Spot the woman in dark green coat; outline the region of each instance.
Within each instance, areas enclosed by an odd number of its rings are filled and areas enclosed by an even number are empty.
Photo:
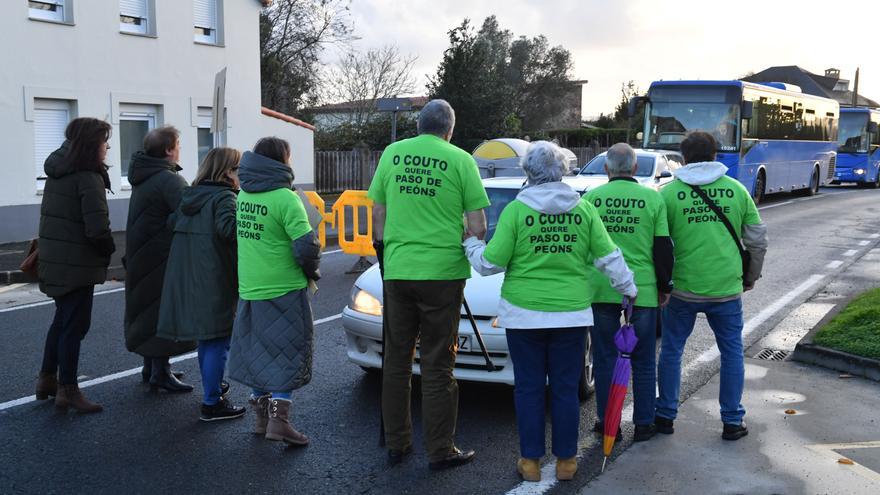
[[[72,408],[80,412],[100,412],[103,406],[89,401],[79,390],[77,382],[80,344],[90,327],[94,285],[105,282],[110,255],[116,250],[110,228],[109,213],[105,190],[110,187],[105,161],[112,127],[108,123],[92,118],[80,118],[74,120],[66,127],[64,144],[46,159],[44,166],[47,178],[42,200],[39,233],[39,279],[41,291],[54,299],[56,307],[55,316],[46,338],[42,367],[36,389],[36,398],[41,401],[55,395],[55,405],[60,408]]]
[[[231,405],[223,396],[221,388],[226,365],[238,297],[236,247],[236,192],[239,186],[238,175],[240,152],[229,148],[215,148],[210,151],[200,166],[192,187],[185,189],[179,206],[171,219],[173,238],[162,291],[157,336],[175,342],[198,341],[198,354],[204,392],[200,418],[203,422],[241,417],[246,409]]]

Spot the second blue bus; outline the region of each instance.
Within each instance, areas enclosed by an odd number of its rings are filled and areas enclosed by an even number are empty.
[[[880,133],[877,128],[880,124],[880,110],[864,108],[841,108],[840,115],[837,164],[833,183],[855,183],[861,187],[880,188]]]

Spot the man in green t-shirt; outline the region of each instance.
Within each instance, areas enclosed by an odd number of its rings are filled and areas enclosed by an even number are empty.
[[[487,222],[482,210],[490,204],[475,162],[467,152],[449,143],[455,123],[454,111],[445,100],[432,100],[421,110],[418,122],[419,136],[389,145],[383,153],[368,193],[373,202],[373,230],[377,255],[384,280],[383,363],[382,410],[390,463],[398,463],[411,451],[412,435],[410,405],[410,389],[413,356],[418,341],[422,379],[423,421],[430,468],[436,470],[458,466],[473,460],[474,451],[460,451],[453,443],[458,405],[458,389],[453,373],[456,355],[458,330],[465,280],[470,277],[470,267],[460,244],[464,230],[483,238]]]
[[[633,178],[638,168],[636,153],[627,143],[618,143],[611,147],[605,154],[605,169],[610,182],[588,192],[583,199],[596,208],[612,240],[621,249],[627,265],[634,273],[638,293],[631,319],[638,342],[631,355],[634,405],[633,420],[635,426],[634,441],[646,441],[654,436],[656,366],[656,341],[657,307],[668,302],[672,290],[673,248],[667,223],[666,205],[658,192],[642,185]],[[614,337],[621,324],[621,296],[611,285],[608,279],[595,268],[590,269],[590,287],[596,287],[593,299],[594,326],[590,328],[596,387],[597,423],[594,430],[602,433],[606,405],[617,354]]]
[[[705,132],[693,132],[680,145],[687,165],[675,171],[676,179],[661,191],[667,210],[669,229],[674,245],[675,265],[673,273],[674,289],[670,300],[663,313],[663,333],[658,368],[659,397],[657,402],[655,423],[658,433],[673,434],[673,422],[677,415],[681,374],[681,357],[687,340],[693,330],[697,313],[704,313],[715,336],[721,359],[719,400],[723,425],[722,439],[737,440],[749,433],[743,421],[745,411],[741,403],[744,383],[742,292],[752,289],[761,272],[768,242],[765,226],[749,193],[741,183],[726,175],[727,167],[715,160],[717,145],[712,135]],[[743,248],[749,255],[741,254]]]

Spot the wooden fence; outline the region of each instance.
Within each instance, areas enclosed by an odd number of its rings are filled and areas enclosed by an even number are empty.
[[[315,173],[316,189],[318,193],[332,194],[352,189],[357,190],[366,190],[369,186],[381,155],[381,151],[361,150],[353,150],[349,151],[316,151],[315,156]],[[607,148],[577,147],[579,148],[569,148],[578,158],[578,167],[583,167],[598,153],[604,152]]]

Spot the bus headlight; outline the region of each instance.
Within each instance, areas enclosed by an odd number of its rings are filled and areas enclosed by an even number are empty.
[[[866,171],[864,170],[866,169],[858,168],[860,169],[855,169],[854,172],[857,175],[864,175]]]
[[[382,316],[382,305],[380,301],[372,295],[356,286],[354,286],[351,293],[350,308],[355,311],[375,316]]]

